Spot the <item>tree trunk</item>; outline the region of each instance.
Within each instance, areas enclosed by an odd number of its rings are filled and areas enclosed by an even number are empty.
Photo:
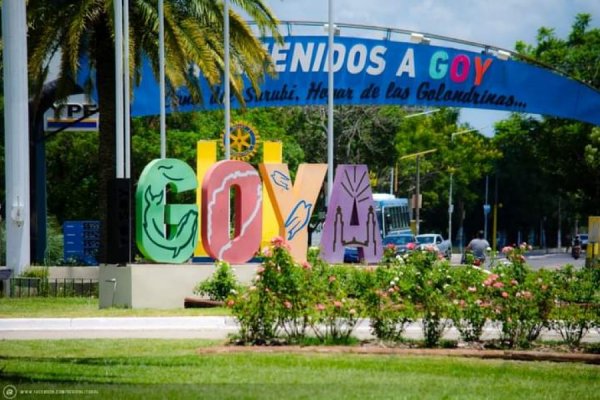
[[[95,45],[96,57],[96,86],[98,91],[99,119],[99,145],[98,152],[101,168],[98,172],[99,192],[99,208],[101,231],[101,243],[98,258],[99,262],[103,263],[107,262],[108,254],[108,228],[107,223],[108,201],[108,186],[111,179],[115,178],[116,170],[115,165],[116,161],[115,148],[116,144],[115,133],[115,65],[114,42],[106,39],[113,37],[108,26],[108,22],[105,16],[96,27],[96,41]]]

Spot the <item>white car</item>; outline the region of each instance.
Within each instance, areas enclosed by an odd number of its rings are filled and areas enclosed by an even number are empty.
[[[423,249],[427,246],[433,246],[441,254],[449,260],[451,259],[452,253],[452,248],[450,240],[446,240],[439,234],[421,234],[416,236],[416,238],[419,248]]]

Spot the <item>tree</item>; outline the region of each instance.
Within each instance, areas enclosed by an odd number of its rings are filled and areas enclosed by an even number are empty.
[[[600,192],[599,150],[600,146],[598,129],[589,124],[544,116],[541,120],[521,115],[516,115],[498,125],[496,143],[506,156],[499,164],[500,187],[510,188],[510,202],[504,198],[503,220],[508,228],[510,240],[516,241],[518,231],[536,233],[530,236],[539,244],[542,233],[546,231],[547,244],[553,245],[556,234],[550,234],[549,230],[555,232],[560,228],[562,232],[573,232],[576,221],[584,222],[588,215],[598,215],[600,208],[597,203]],[[528,45],[522,42],[516,43],[516,49],[529,60],[551,67],[596,89],[600,88],[600,28],[590,29],[591,16],[587,14],[578,14],[566,39],[556,37],[552,28],[539,28],[536,45]],[[562,227],[557,225],[560,217]]]
[[[40,81],[39,77],[47,71],[50,59],[60,51],[60,80],[64,83],[77,79],[82,59],[87,61],[94,75],[86,78],[86,87],[90,92],[94,86],[97,91],[99,107],[101,111],[98,156],[102,163],[98,186],[101,218],[105,216],[107,208],[107,189],[109,181],[115,177],[115,68],[113,36],[113,2],[108,0],[58,0],[50,2],[43,0],[30,0],[28,4],[29,26],[29,70],[32,81]],[[169,93],[186,84],[194,101],[201,101],[199,79],[204,78],[212,85],[220,83],[223,70],[223,11],[221,2],[209,0],[167,0],[164,6],[165,28],[166,78]],[[255,37],[240,15],[231,10],[231,80],[232,92],[241,100],[242,81],[240,73],[246,73],[255,87],[267,71],[270,64],[268,56],[260,41]],[[130,4],[130,69],[133,82],[141,80],[142,63],[145,57],[149,58],[154,73],[158,76],[158,14],[156,1],[132,0]],[[261,33],[269,32],[278,38],[277,21],[262,0],[237,0],[233,2],[256,21]],[[101,260],[106,261],[107,225],[103,219]],[[199,76],[193,71],[199,71]]]
[[[480,210],[480,205],[477,201],[483,192],[479,187],[483,177],[491,171],[495,161],[500,155],[488,138],[473,130],[468,125],[458,126],[459,112],[454,109],[444,109],[428,116],[403,119],[396,136],[395,146],[399,157],[433,149],[437,151],[420,158],[420,177],[423,206],[421,217],[427,230],[446,232],[448,220],[448,195],[450,174],[453,174],[453,201],[456,211],[452,214],[455,222],[460,222],[463,215],[468,210],[470,215],[478,215],[473,210]],[[414,158],[398,160],[397,167],[398,192],[404,194],[399,197],[410,197],[415,192],[416,180],[416,164]],[[471,218],[473,225],[480,229],[482,224]],[[460,225],[454,223],[455,228]]]

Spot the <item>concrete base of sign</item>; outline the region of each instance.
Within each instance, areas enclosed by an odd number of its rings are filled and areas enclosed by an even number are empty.
[[[125,266],[103,265],[99,267],[99,298],[100,308],[118,307],[131,308],[147,308],[164,309],[183,308],[185,297],[193,295],[194,288],[200,282],[212,276],[216,267],[212,264],[185,264],[181,265],[161,264],[130,264]],[[250,282],[255,275],[259,263],[231,266],[240,282],[245,284]]]

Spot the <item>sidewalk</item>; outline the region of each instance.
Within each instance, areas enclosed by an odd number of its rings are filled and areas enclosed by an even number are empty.
[[[53,339],[132,338],[193,339],[225,339],[231,334],[237,332],[238,326],[233,317],[217,316],[200,316],[196,317],[140,317],[86,318],[54,318],[0,319],[0,340]],[[353,335],[362,340],[373,338],[370,329],[368,320],[362,320],[355,329]],[[422,328],[420,322],[415,322],[408,327],[405,333],[405,338],[416,339],[422,339]],[[483,340],[492,339],[498,337],[498,328],[489,322],[484,329]],[[541,339],[561,341],[561,336],[555,331],[544,330],[541,335]],[[596,329],[590,331],[584,339],[585,342],[600,342],[600,335]],[[455,328],[451,328],[444,334],[446,339],[454,340],[458,338],[458,333]]]

